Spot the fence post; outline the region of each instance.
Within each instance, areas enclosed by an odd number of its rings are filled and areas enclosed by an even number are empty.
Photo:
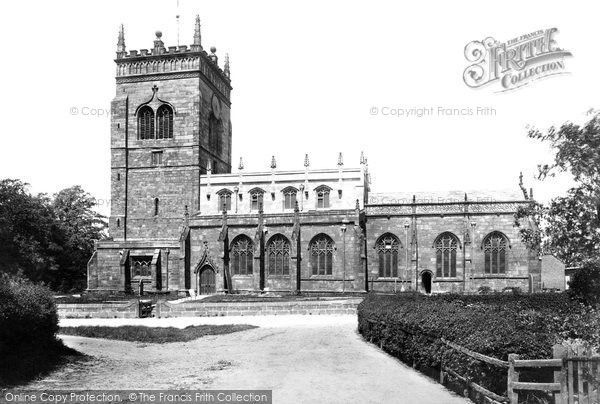
[[[582,403],[589,404],[585,399],[583,369],[583,367],[586,362],[582,360],[576,360],[577,369],[578,383],[577,389],[578,393],[578,403]],[[583,346],[577,346],[575,354],[578,358],[584,357],[585,355]]]
[[[513,388],[513,383],[519,381],[519,372],[515,370],[515,360],[519,360],[519,355],[515,354],[509,354],[508,357],[509,367],[508,371],[507,384],[507,394],[510,404],[518,404],[518,393]]]
[[[567,348],[558,344],[553,346],[553,359],[563,359],[563,362],[560,371],[554,371],[554,382],[560,383],[560,392],[554,394],[555,404],[568,404],[567,372],[566,366],[567,366],[565,359],[567,352]]]

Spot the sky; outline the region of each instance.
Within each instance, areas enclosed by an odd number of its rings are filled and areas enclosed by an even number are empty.
[[[205,49],[215,46],[222,66],[225,53],[230,54],[232,86],[233,164],[235,173],[241,155],[247,171],[267,171],[273,154],[280,170],[303,169],[304,153],[309,153],[312,168],[335,168],[339,151],[343,153],[346,167],[358,167],[361,150],[368,157],[373,192],[410,192],[517,188],[519,172],[523,172],[525,185],[534,189],[534,197],[543,201],[563,194],[572,183],[567,175],[542,182],[535,180],[537,164],[551,162],[553,156],[548,146],[527,138],[528,125],[542,129],[568,121],[584,123],[590,108],[600,109],[597,32],[598,3],[538,1],[481,2],[477,1],[427,1],[404,3],[389,1],[318,1],[234,0],[217,1],[175,0],[101,1],[24,1],[7,3],[0,17],[0,31],[5,48],[0,70],[4,78],[0,102],[5,116],[0,131],[2,150],[0,178],[18,178],[30,184],[33,192],[53,193],[68,186],[81,185],[99,200],[110,200],[109,104],[115,93],[115,54],[119,24],[124,23],[127,49],[150,49],[158,29],[166,46],[180,45],[192,44],[195,14],[202,19],[202,42]],[[498,85],[474,89],[465,84],[462,74],[469,64],[463,51],[469,42],[490,37],[502,42],[533,32],[557,27],[556,44],[574,55],[563,60],[567,74],[548,77],[511,92],[496,92]],[[391,110],[430,108],[436,113],[423,116],[391,116]],[[449,109],[472,110],[473,115],[439,113]],[[495,112],[490,114],[476,114],[477,108]],[[175,20],[180,15],[179,31]]]

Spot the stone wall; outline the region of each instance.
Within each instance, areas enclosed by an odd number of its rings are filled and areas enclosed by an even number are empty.
[[[298,255],[301,257],[301,290],[308,291],[337,290],[358,291],[364,290],[364,273],[360,256],[361,247],[359,222],[356,210],[336,211],[331,210],[325,214],[320,212],[306,212],[299,214],[301,226],[301,239],[299,255],[292,237],[294,214],[276,214],[264,215],[264,226],[267,231],[264,236],[265,253],[265,290],[276,291],[292,291],[296,289],[296,272]],[[224,243],[217,240],[222,226],[222,218],[217,216],[195,217],[190,223],[191,235],[191,271],[198,270],[201,264],[206,262],[216,270],[217,290],[222,290],[224,283],[224,258],[231,253],[224,250]],[[289,275],[269,275],[267,250],[271,239],[279,235],[285,236],[291,246]],[[313,275],[310,246],[315,237],[325,233],[333,241],[332,264],[332,275]],[[256,215],[233,215],[227,217],[229,250],[236,237],[245,236],[254,241],[258,224]],[[252,275],[234,275],[231,269],[233,288],[240,290],[258,290],[260,286],[260,247],[254,243],[254,259]],[[341,229],[343,224],[346,229],[344,233]],[[195,283],[199,280],[194,273]]]
[[[428,271],[432,276],[432,292],[474,292],[484,285],[495,290],[501,290],[506,287],[519,287],[522,291],[541,290],[539,263],[536,254],[529,250],[521,241],[518,230],[514,225],[514,212],[486,212],[455,214],[393,214],[383,215],[377,212],[370,213],[367,206],[366,230],[367,236],[367,257],[370,280],[373,289],[390,291],[400,287],[396,278],[379,278],[379,264],[376,244],[379,238],[387,233],[391,233],[398,238],[401,245],[398,256],[398,268],[399,278],[405,280],[405,287],[411,289],[422,289],[422,274]],[[485,274],[485,266],[483,244],[485,238],[492,232],[498,232],[504,235],[508,241],[506,272],[499,274]],[[438,236],[447,231],[458,238],[458,245],[456,257],[456,276],[440,278],[436,274],[436,255],[435,242]],[[444,206],[437,206],[441,210]]]
[[[347,300],[319,301],[266,302],[228,303],[195,303],[195,302],[175,304],[167,302],[162,302],[156,309],[156,315],[162,317],[179,317],[234,316],[269,315],[291,315],[295,314],[312,315],[337,314],[355,314],[357,306],[363,299],[349,299]]]
[[[68,304],[57,304],[57,311],[59,318],[63,319],[76,318],[135,318],[139,317],[138,313],[139,305],[137,301],[133,302],[111,303]]]
[[[161,301],[156,304],[153,313],[153,317],[195,317],[228,316],[273,315],[287,315],[294,314],[315,315],[338,314],[355,314],[357,305],[361,302],[363,298],[344,299],[321,301],[260,302],[220,303],[203,303],[199,301],[176,303]],[[76,318],[139,318],[139,301],[131,301],[120,303],[61,304],[57,305],[59,318],[63,319]]]

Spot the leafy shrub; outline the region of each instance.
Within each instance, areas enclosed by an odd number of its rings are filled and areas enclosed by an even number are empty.
[[[575,299],[590,305],[600,306],[600,261],[587,261],[580,269],[576,270],[571,281],[569,283],[569,294]]]
[[[0,274],[0,359],[0,385],[9,384],[34,376],[41,371],[52,366],[60,355],[65,349],[55,336],[58,329],[58,318],[52,296],[49,289],[21,278]]]
[[[456,351],[440,341],[441,338],[485,355],[506,361],[510,353],[519,354],[522,359],[543,359],[552,357],[552,346],[566,339],[581,339],[600,346],[600,322],[598,312],[591,308],[570,300],[566,294],[529,294],[497,293],[486,295],[444,295],[426,296],[413,294],[386,296],[371,294],[358,306],[359,332],[367,339],[382,344],[387,351],[404,361],[419,367],[439,368],[442,363],[445,368],[449,368],[497,394],[505,394],[507,369],[486,364]]]
[[[488,294],[492,293],[492,291],[491,287],[487,286],[482,286],[478,288],[478,294]]]
[[[58,317],[51,292],[47,288],[32,283],[21,278],[13,277],[2,274],[0,278],[0,339],[3,347],[12,347],[20,344],[43,343],[53,340],[58,328]]]

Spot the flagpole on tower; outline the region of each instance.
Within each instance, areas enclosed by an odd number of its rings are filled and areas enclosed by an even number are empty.
[[[177,45],[179,48],[180,44],[180,26],[179,21],[180,23],[179,17],[180,19],[179,10],[179,0],[177,0],[177,12],[176,16],[177,28]]]

